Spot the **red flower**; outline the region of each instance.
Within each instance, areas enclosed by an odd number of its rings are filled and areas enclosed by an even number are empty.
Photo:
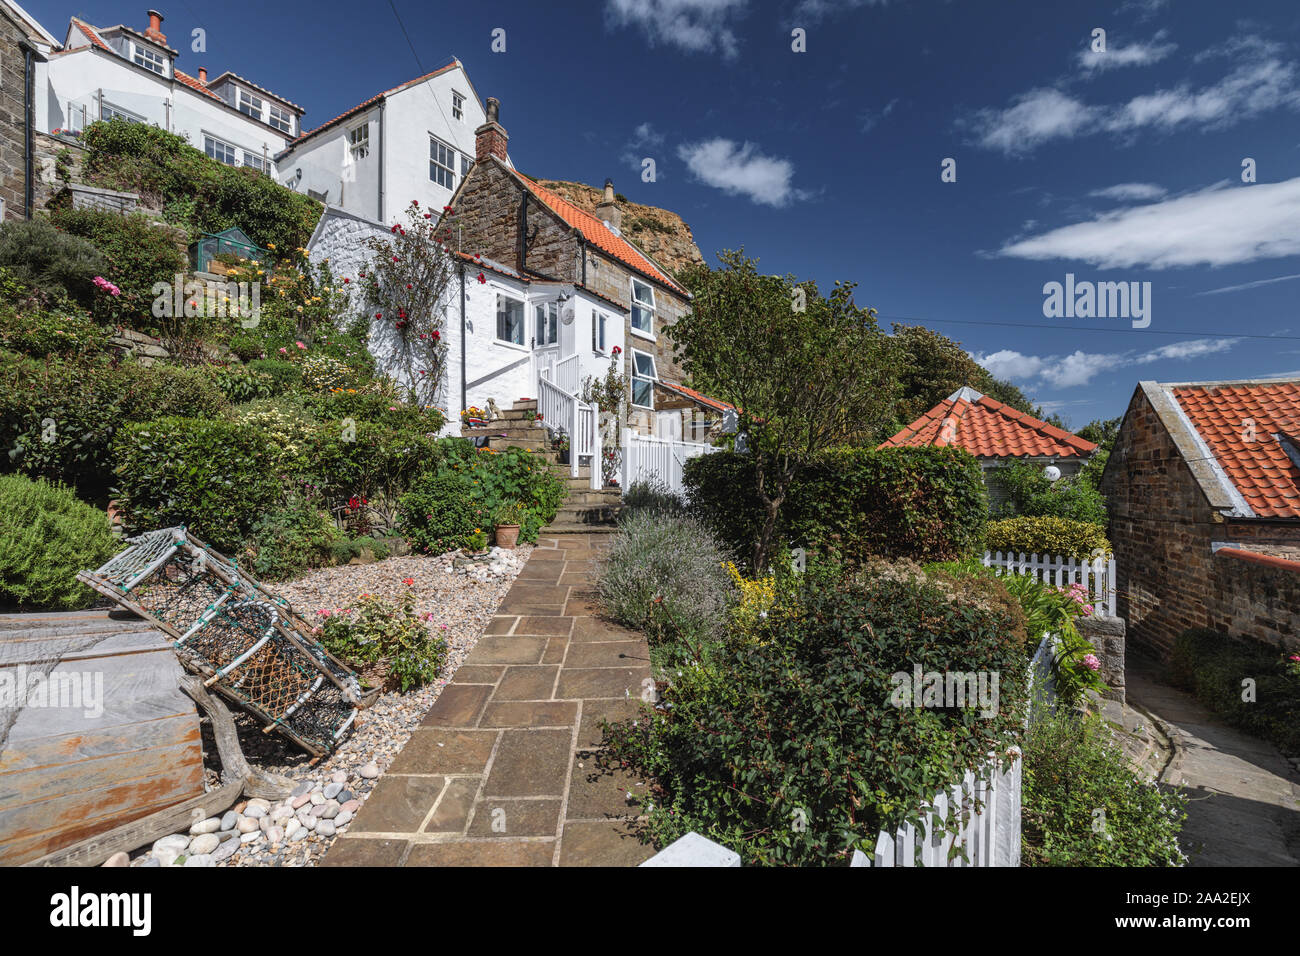
[[[438,330],[434,330],[431,334],[435,340],[440,338],[440,333]]]
[[[350,281],[350,279],[345,277],[343,280],[344,284],[348,284]]]
[[[382,313],[377,312],[376,314],[375,312],[375,317],[378,321],[378,319],[382,319]]]
[[[403,583],[411,587],[414,583],[414,579],[409,577],[403,579]]]
[[[399,228],[398,224],[395,223],[392,227],[391,230],[392,233],[397,233]]]
[[[443,207],[443,211],[449,213],[453,211],[452,207],[448,205]]]
[[[419,204],[418,200],[413,199],[411,205],[417,207],[419,206]]]
[[[480,272],[477,277],[478,281],[482,284],[486,284],[486,279],[484,273]]]
[[[413,288],[413,284],[407,282],[406,287],[409,290]]]
[[[432,218],[430,213],[425,213],[424,218],[428,219]]]

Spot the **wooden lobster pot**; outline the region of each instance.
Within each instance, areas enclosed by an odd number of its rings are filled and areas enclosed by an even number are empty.
[[[120,611],[101,610],[67,613],[0,615],[0,865],[16,865],[204,793],[204,776],[199,720],[194,702],[178,688],[182,670],[168,639],[150,624]],[[13,689],[21,677],[29,691],[33,685],[32,668],[45,669],[57,658],[36,705],[23,706],[4,736]]]

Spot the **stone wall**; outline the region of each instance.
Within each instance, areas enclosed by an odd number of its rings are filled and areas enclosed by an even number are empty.
[[[1221,632],[1274,645],[1290,651],[1300,650],[1300,562],[1234,549],[1222,549],[1214,555],[1211,586],[1218,599],[1215,603],[1212,627]]]
[[[84,178],[84,163],[89,151],[86,147],[72,140],[37,132],[34,137],[34,174],[36,181],[34,189],[34,205],[36,209],[48,208],[56,196],[73,184],[81,182]]]
[[[1110,514],[1108,533],[1115,551],[1118,583],[1118,615],[1127,621],[1129,647],[1166,659],[1177,636],[1189,628],[1204,627],[1278,644],[1300,624],[1300,588],[1282,583],[1288,580],[1279,570],[1214,554],[1214,542],[1250,541],[1262,544],[1300,544],[1300,527],[1226,520],[1212,506],[1145,393],[1139,387],[1131,401],[1102,480]]]
[[[1086,618],[1079,618],[1076,622],[1079,633],[1091,643],[1101,664],[1100,676],[1107,686],[1106,698],[1124,702],[1126,694],[1125,663],[1126,625],[1123,618],[1112,618],[1094,615]]]
[[[0,8],[0,197],[4,204],[4,219],[22,219],[25,215],[26,158],[25,153],[26,130],[25,117],[25,54],[18,44],[26,38],[26,32],[10,15],[7,10]]]

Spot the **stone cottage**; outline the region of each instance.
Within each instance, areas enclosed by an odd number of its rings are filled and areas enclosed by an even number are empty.
[[[1287,648],[1300,648],[1300,411],[1300,379],[1180,383],[1141,382],[1132,396],[1101,481],[1110,509],[1110,534],[1117,562],[1120,614],[1128,621],[1130,641],[1156,655],[1167,656],[1175,638],[1189,628],[1202,627]]]
[[[20,7],[8,0],[0,0],[0,219],[30,218],[33,202],[35,155],[34,138],[39,129],[36,114],[37,76],[43,70],[51,50],[57,47],[57,40]]]
[[[1015,460],[1030,462],[1044,468],[1055,467],[1060,478],[1076,474],[1097,449],[1097,445],[991,398],[965,385],[884,442],[880,447],[952,446],[967,450],[979,460],[988,490],[991,510],[996,511],[1006,502],[1006,493],[998,482],[989,480],[996,470]]]

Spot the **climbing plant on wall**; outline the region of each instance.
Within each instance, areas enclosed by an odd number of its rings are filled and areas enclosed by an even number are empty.
[[[445,298],[456,268],[449,246],[451,209],[445,208],[442,217],[413,200],[405,212],[406,223],[394,223],[389,234],[367,241],[373,254],[367,268],[358,276],[366,305],[378,327],[371,340],[381,348],[388,347],[397,370],[409,385],[416,401],[424,405],[434,404],[445,373],[447,351],[445,341]]]

